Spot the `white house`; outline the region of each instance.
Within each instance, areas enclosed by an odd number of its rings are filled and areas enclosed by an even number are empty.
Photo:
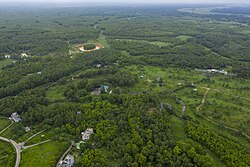
[[[73,167],[74,161],[74,157],[71,155],[67,155],[65,159],[62,161],[60,163],[59,167]]]
[[[25,131],[27,132],[31,130],[30,127],[25,127]]]
[[[31,56],[26,54],[28,53],[21,53],[20,57],[21,55],[21,58],[26,58]]]
[[[11,55],[5,55],[6,60],[7,59],[10,59],[11,57]]]
[[[21,120],[20,116],[16,111],[14,114],[13,112],[9,118],[11,120],[15,121],[16,122],[20,122]]]
[[[85,130],[86,131],[81,133],[82,137],[82,140],[89,140],[91,135],[92,133],[93,135],[93,129],[92,128],[88,128]]]

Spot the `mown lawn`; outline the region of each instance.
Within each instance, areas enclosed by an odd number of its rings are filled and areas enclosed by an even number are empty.
[[[0,131],[7,127],[10,123],[10,121],[6,119],[0,119]]]
[[[56,166],[57,161],[67,148],[68,148],[69,144],[68,142],[52,141],[38,146],[32,147],[22,152],[22,159],[20,165],[20,167],[52,167]]]

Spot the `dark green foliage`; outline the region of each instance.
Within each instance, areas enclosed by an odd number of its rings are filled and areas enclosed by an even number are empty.
[[[230,73],[234,73],[233,77],[227,76],[226,80],[234,80],[236,84],[241,81],[247,82],[249,77],[249,28],[238,25],[234,28],[229,28],[227,23],[213,22],[200,18],[182,17],[189,15],[178,13],[175,7],[145,7],[136,8],[126,7],[100,8],[96,9],[88,8],[39,9],[38,11],[29,10],[18,13],[14,9],[6,9],[0,8],[0,63],[5,60],[5,54],[11,54],[11,59],[9,64],[0,69],[0,114],[7,117],[15,111],[21,115],[22,123],[15,124],[10,132],[15,140],[24,136],[23,126],[31,126],[38,129],[49,129],[53,135],[53,139],[63,138],[78,142],[81,138],[81,133],[88,128],[93,128],[94,132],[79,151],[74,150],[78,155],[76,166],[177,166],[188,166],[192,167],[203,166],[209,167],[217,165],[208,152],[194,141],[183,139],[176,141],[170,119],[172,115],[164,107],[160,108],[160,103],[173,102],[172,95],[186,100],[188,120],[196,118],[194,111],[201,93],[202,86],[214,84],[213,75],[206,76],[194,71],[195,68],[207,69],[212,68],[229,70]],[[229,166],[247,166],[249,162],[249,153],[232,139],[223,137],[202,126],[188,122],[186,129],[188,134],[191,138],[212,151]],[[92,52],[76,52],[75,45],[88,42],[100,43],[106,47]],[[193,97],[178,94],[181,90],[190,89],[191,82],[197,81],[199,77],[201,85],[197,85],[197,92],[191,90]],[[179,73],[180,68],[188,69],[188,74],[195,73],[189,81]],[[145,66],[161,67],[161,71],[156,74]],[[83,46],[87,51],[96,48],[94,44],[87,44]],[[223,82],[226,94],[230,94],[230,85]],[[29,53],[32,57],[23,58],[19,57],[22,52]],[[164,68],[173,68],[173,74],[167,74]],[[92,91],[101,88],[101,94],[93,95]],[[221,20],[223,18],[215,16],[202,16]],[[176,86],[177,77],[184,86]],[[103,85],[109,85],[109,90],[104,92]],[[176,111],[181,107],[176,103],[173,107]],[[163,74],[157,82],[158,74]],[[181,119],[181,123],[185,124],[185,120]],[[249,90],[246,85],[243,90]],[[226,16],[233,20],[233,16]],[[237,81],[234,77],[241,77]]]
[[[186,124],[186,129],[189,136],[193,139],[201,143],[206,145],[206,146],[217,154],[227,165],[228,166],[247,166],[250,162],[250,154],[242,146],[231,141],[221,136],[220,136],[216,133],[200,125],[198,125],[192,122],[188,122],[187,126]]]
[[[84,44],[84,49],[87,50],[91,50],[96,48],[96,45],[94,44]]]

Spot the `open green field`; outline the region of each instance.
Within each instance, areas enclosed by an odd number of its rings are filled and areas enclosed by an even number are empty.
[[[56,165],[57,161],[66,149],[67,149],[68,145],[66,142],[54,141],[52,141],[41,145],[30,148],[22,152],[22,160],[20,166],[21,167],[35,167],[33,166],[42,167],[51,167]]]
[[[27,146],[28,145],[37,144],[35,143],[43,142],[43,141],[51,139],[53,137],[50,133],[45,131],[46,132],[43,132],[37,135],[28,141],[27,142],[25,145]]]
[[[187,39],[191,38],[191,36],[181,35],[179,36],[178,36],[175,38],[182,40],[182,41],[186,41]]]
[[[7,119],[1,119],[0,117],[0,131],[7,127],[10,123],[11,122]]]
[[[211,92],[213,91],[209,92],[207,97],[206,102],[202,110],[202,114],[218,122],[227,126],[239,129],[247,133],[248,134],[250,134],[250,127],[249,120],[250,114],[249,107],[250,109],[249,101],[242,99],[241,99],[227,95],[217,92]]]
[[[167,46],[171,44],[167,42],[155,41],[148,41],[142,40],[128,39],[115,39],[118,41],[122,41],[135,42],[139,42],[151,44],[161,47]]]
[[[47,92],[47,97],[52,101],[60,100],[64,100],[65,98],[63,94],[65,89],[65,86],[57,86],[50,88]]]

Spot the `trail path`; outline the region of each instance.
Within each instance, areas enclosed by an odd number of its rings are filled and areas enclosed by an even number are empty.
[[[200,88],[209,89],[212,91],[218,92],[226,95],[234,97],[239,98],[250,101],[250,98],[245,97],[236,95],[233,95],[225,92],[225,91],[218,89],[204,87],[200,87]]]
[[[205,100],[210,89],[211,88],[206,88],[205,87],[206,91],[204,95],[200,105],[197,107],[196,111],[199,112],[201,107],[204,105],[205,101]]]
[[[235,128],[230,127],[225,125],[223,125],[220,123],[216,122],[210,118],[207,117],[203,115],[201,115],[204,119],[216,125],[222,126],[221,125],[226,129],[239,133],[240,133],[247,138],[249,139],[247,140],[250,140],[250,136],[246,134],[246,133],[239,130]],[[210,90],[216,91],[218,92],[232,96],[233,96],[235,95],[231,95],[220,90],[208,88],[206,87],[200,87],[206,89],[206,91],[204,95],[200,105],[196,108],[196,112],[200,112],[201,107],[204,105],[205,101],[206,98],[209,91]],[[247,98],[238,96],[237,97],[246,99],[247,101]]]
[[[19,167],[20,162],[21,158],[21,154],[22,150],[30,148],[41,144],[46,143],[52,140],[47,140],[42,142],[27,146],[24,146],[24,144],[32,138],[41,133],[45,131],[44,129],[43,131],[41,131],[35,134],[29,138],[24,142],[18,143],[16,143],[16,141],[0,136],[0,140],[7,142],[12,144],[15,149],[16,154],[16,158],[15,167]],[[2,133],[10,127],[14,122],[11,123],[11,124],[7,126],[4,130],[2,130],[0,134]]]

